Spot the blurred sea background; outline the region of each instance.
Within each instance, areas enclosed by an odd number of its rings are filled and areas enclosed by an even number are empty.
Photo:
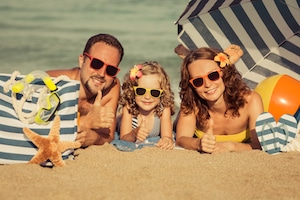
[[[188,0],[169,0],[165,1],[159,0],[74,0],[56,0],[50,1],[28,0],[16,1],[18,0],[0,1],[0,62],[0,73],[11,73],[16,70],[24,75],[34,70],[43,70],[67,68],[78,66],[78,57],[82,52],[86,42],[90,36],[100,33],[108,33],[113,35],[119,39],[123,46],[125,54],[122,62],[120,65],[121,70],[117,77],[122,81],[124,74],[135,64],[147,61],[157,61],[164,67],[170,77],[173,91],[175,95],[176,104],[179,105],[180,101],[178,96],[180,75],[180,69],[181,59],[173,52],[178,43],[177,38],[177,27],[174,23],[179,17],[188,3]]]

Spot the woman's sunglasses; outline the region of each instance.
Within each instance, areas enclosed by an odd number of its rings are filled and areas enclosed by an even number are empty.
[[[135,95],[140,96],[142,96],[146,94],[146,92],[150,92],[151,96],[155,98],[159,98],[161,95],[163,91],[163,90],[158,89],[142,88],[144,87],[133,86],[135,93]]]
[[[84,55],[88,57],[91,60],[90,67],[97,70],[100,69],[104,66],[106,66],[106,74],[113,77],[117,75],[117,74],[120,70],[120,68],[118,68],[118,67],[106,64],[105,62],[99,59],[95,58],[87,53],[85,52],[84,51]]]
[[[209,80],[214,81],[218,80],[220,77],[220,73],[221,69],[216,70],[218,71],[214,71],[206,75],[197,77],[194,78],[189,80],[189,81],[193,86],[195,88],[201,87],[202,86],[204,82],[204,78],[208,78]]]

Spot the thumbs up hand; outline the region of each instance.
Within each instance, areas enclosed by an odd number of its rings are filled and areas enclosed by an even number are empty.
[[[213,125],[214,123],[212,118],[210,118],[208,124],[208,128],[206,132],[205,132],[203,136],[200,140],[200,149],[205,152],[210,153],[212,153],[214,151],[216,143],[215,139],[216,139],[214,135],[213,134]]]
[[[98,93],[96,97],[93,105],[96,106],[101,106],[102,92],[101,90],[98,90]]]
[[[148,129],[146,127],[146,121],[143,115],[142,120],[142,121],[139,127],[136,137],[136,139],[142,142],[148,137],[149,133]]]
[[[87,124],[89,124],[88,127],[89,128],[97,129],[102,128],[108,128],[112,125],[114,121],[115,113],[112,108],[105,106],[101,106],[102,92],[103,91],[99,90],[94,102],[94,103],[89,113],[88,112]]]

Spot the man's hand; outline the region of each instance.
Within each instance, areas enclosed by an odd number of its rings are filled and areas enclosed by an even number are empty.
[[[87,116],[87,128],[93,129],[106,128],[110,128],[114,121],[115,114],[112,108],[104,106],[101,106],[102,93],[103,92],[99,90],[91,110],[90,111]]]
[[[110,136],[110,129],[109,129],[114,122],[114,117],[115,115],[112,109],[108,107],[102,106],[101,107],[102,91],[99,90],[92,107],[88,114],[84,116],[81,116],[80,123],[78,127],[78,133],[76,139],[76,141],[80,142],[82,145],[82,147],[88,146],[94,144],[98,141],[100,136],[97,130],[97,129],[101,129],[101,137],[105,138],[109,138]]]

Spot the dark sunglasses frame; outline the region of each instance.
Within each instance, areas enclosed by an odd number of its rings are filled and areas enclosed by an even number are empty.
[[[98,70],[102,68],[104,66],[106,66],[105,73],[106,71],[106,74],[112,77],[115,77],[118,73],[120,70],[120,68],[112,65],[110,65],[101,60],[97,58],[95,58],[87,53],[88,52],[84,52],[84,55],[88,57],[91,61],[90,62],[90,67],[96,70]]]
[[[218,69],[218,70],[211,72],[210,73],[203,76],[199,76],[189,80],[190,84],[195,88],[201,87],[204,83],[204,78],[207,78],[212,81],[216,81],[219,80],[220,76],[220,73],[221,69]]]
[[[143,96],[147,93],[145,92],[149,92],[152,97],[156,98],[160,98],[163,92],[163,90],[159,89],[143,88],[144,87],[133,86],[135,94],[135,95],[139,96]],[[142,90],[143,91],[142,93],[144,94],[139,93],[138,90]],[[157,93],[158,93],[158,95],[154,95]]]

